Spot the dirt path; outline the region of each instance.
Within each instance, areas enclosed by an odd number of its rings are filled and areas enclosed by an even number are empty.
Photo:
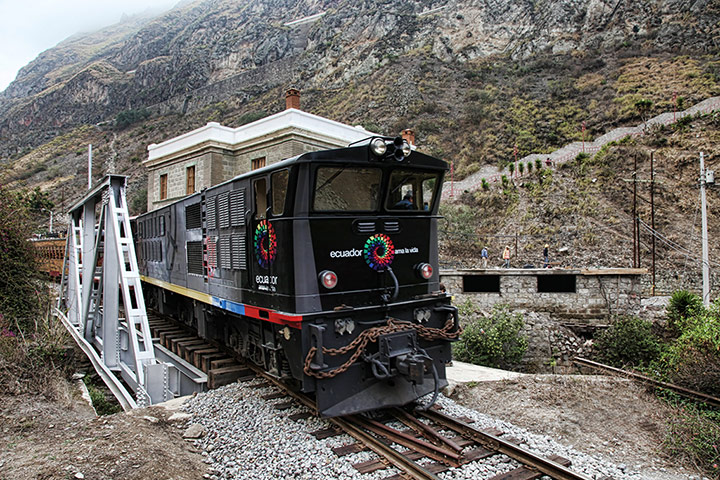
[[[171,421],[172,411],[157,407],[97,418],[76,392],[68,388],[66,393],[49,400],[39,395],[0,395],[0,478],[5,480],[48,479],[86,479],[117,478],[134,480],[157,479],[189,480],[201,479],[208,472],[202,456],[191,443],[182,438],[184,422]],[[448,395],[461,404],[539,434],[546,435],[559,442],[643,474],[649,479],[676,480],[703,477],[698,472],[663,458],[660,449],[667,420],[673,412],[641,387],[627,380],[596,376],[527,375],[518,378],[456,385]]]
[[[643,387],[628,380],[602,376],[527,375],[522,377],[504,380],[463,384],[456,386],[449,396],[457,402],[485,414],[511,423],[534,433],[546,435],[559,442],[581,451],[610,461],[618,465],[625,465],[629,470],[642,473],[649,479],[674,480],[703,477],[690,466],[683,466],[666,458],[661,449],[667,423],[673,415],[671,410]]]
[[[194,450],[192,444],[182,439],[183,431],[167,419],[172,413],[160,407],[138,410],[131,415],[122,413],[104,417],[95,417],[94,413],[75,391],[68,396],[51,401],[41,395],[0,396],[0,478],[4,480],[51,479],[120,479],[141,480],[156,479],[193,480],[202,479],[207,470],[200,454]]]

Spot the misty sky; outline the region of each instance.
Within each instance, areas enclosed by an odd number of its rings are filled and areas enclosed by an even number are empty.
[[[124,0],[120,1],[102,0],[0,0],[0,91],[4,90],[15,78],[19,69],[26,65],[43,51],[49,49],[74,33],[92,31],[118,22],[123,14],[133,14],[142,12],[149,8],[162,11],[175,5],[180,0]]]

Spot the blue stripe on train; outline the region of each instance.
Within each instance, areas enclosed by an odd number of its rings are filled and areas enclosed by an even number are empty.
[[[216,297],[212,297],[212,305],[232,312],[237,314],[244,315],[245,313],[245,305],[228,300]]]

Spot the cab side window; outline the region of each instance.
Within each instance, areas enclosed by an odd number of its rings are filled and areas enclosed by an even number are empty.
[[[431,172],[427,172],[403,170],[395,170],[390,177],[389,191],[386,203],[386,209],[391,210],[404,211],[402,210],[429,211],[433,210],[433,203],[437,186],[439,183],[439,174]]]
[[[254,191],[256,211],[255,212],[255,219],[266,219],[267,203],[267,182],[265,178],[261,178],[254,181]]]
[[[278,216],[283,214],[285,206],[288,184],[289,174],[289,170],[285,169],[274,173],[271,176],[271,201],[272,199],[271,211],[272,215]]]

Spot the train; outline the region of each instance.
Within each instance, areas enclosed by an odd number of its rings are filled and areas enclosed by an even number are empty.
[[[59,282],[63,265],[63,261],[65,253],[66,241],[65,237],[48,237],[46,238],[34,238],[30,240],[36,255],[38,270],[42,272],[51,280]]]
[[[137,217],[133,225],[136,250],[146,304],[194,328],[201,337],[218,342],[313,398],[320,416],[333,417],[417,402],[417,408],[427,408],[447,384],[446,366],[451,360],[451,344],[460,334],[458,311],[438,280],[438,210],[447,162],[416,151],[401,137],[372,137],[347,147],[310,152],[248,172]]]

